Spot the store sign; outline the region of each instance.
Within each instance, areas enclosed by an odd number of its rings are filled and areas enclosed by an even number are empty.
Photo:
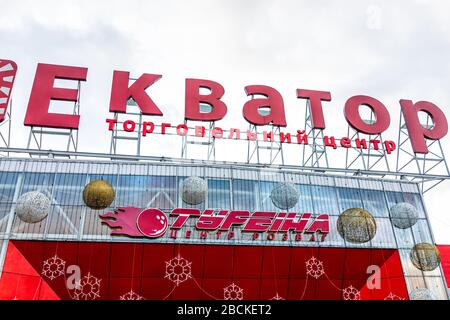
[[[39,63],[37,68],[24,122],[25,126],[35,126],[59,128],[79,129],[80,115],[48,112],[52,100],[75,102],[79,101],[79,90],[54,87],[55,79],[62,79],[78,81],[86,81],[88,68],[80,67],[44,64]],[[445,115],[439,107],[428,101],[413,101],[409,99],[402,99],[399,101],[414,153],[429,153],[426,139],[439,140],[448,133],[448,125]],[[132,98],[144,116],[163,116],[163,111],[145,91],[163,77],[161,75],[144,73],[131,84],[129,71],[114,71],[112,77],[112,85],[108,111],[127,114],[127,103]],[[225,90],[220,83],[210,80],[187,78],[185,82],[185,120],[211,122],[221,120],[226,116],[228,109],[224,96]],[[265,85],[247,85],[244,90],[249,99],[242,107],[242,115],[247,122],[256,126],[273,125],[281,128],[287,126],[283,96],[275,88]],[[344,116],[349,125],[359,133],[375,136],[386,131],[390,125],[390,114],[385,105],[374,97],[363,95],[356,95],[348,98],[344,106]],[[152,134],[165,134],[171,128],[179,135],[184,136],[190,134],[200,137],[206,136],[206,128],[200,125],[190,129],[184,124],[172,124],[164,122],[157,124],[152,120],[137,124],[130,119],[121,123],[112,118],[106,120],[108,129],[112,130],[121,124],[123,131],[132,132],[138,130],[143,137]],[[312,129],[326,129],[323,104],[332,100],[330,91],[313,90],[298,88],[296,92],[297,99],[307,99],[310,105]],[[357,139],[353,141],[348,137],[324,136],[323,146],[336,147],[384,150],[388,155],[397,148],[393,141]],[[262,132],[262,138],[266,141],[273,141],[277,140],[281,143],[309,144],[308,137],[302,129],[294,133],[282,132],[276,135],[272,132]],[[215,126],[210,133],[216,139],[239,139],[256,140],[260,137],[258,133],[249,131],[243,132],[236,128],[225,129]],[[368,106],[374,114],[374,120],[369,122],[361,118],[360,106]],[[430,116],[432,124],[424,127],[418,118],[421,112]],[[205,105],[209,106],[206,110],[201,107]],[[333,111],[325,107],[326,112]],[[205,88],[208,93],[204,93]]]
[[[324,241],[329,232],[329,214],[321,214],[315,217],[310,213],[298,214],[294,212],[273,212],[257,211],[252,213],[245,210],[214,210],[210,209],[202,211],[198,209],[184,208],[176,208],[171,211],[170,216],[175,218],[171,224],[167,216],[161,209],[151,208],[122,207],[112,212],[99,215],[103,223],[110,227],[112,236],[125,236],[139,238],[160,238],[168,232],[170,238],[206,239],[210,238],[219,239],[234,240],[236,228],[240,230],[241,234],[248,234],[253,241],[264,237],[268,240],[275,240],[278,234],[281,241],[293,240],[298,241]],[[193,225],[188,223],[190,219],[194,220],[195,233],[188,227]]]

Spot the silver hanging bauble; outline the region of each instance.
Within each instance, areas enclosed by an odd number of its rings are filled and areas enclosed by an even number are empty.
[[[205,201],[208,190],[207,181],[199,177],[193,176],[184,180],[181,187],[181,193],[183,201],[189,204],[193,205],[197,205]]]
[[[278,183],[273,189],[270,195],[272,203],[278,208],[283,210],[287,210],[293,208],[297,203],[299,198],[299,194],[297,189],[294,184],[290,183]]]
[[[36,223],[41,221],[46,218],[49,212],[51,203],[49,198],[41,192],[37,191],[31,191],[23,194],[18,198],[16,206],[15,211],[18,217],[23,221],[27,223]]]
[[[403,202],[395,205],[391,207],[390,211],[390,215],[392,223],[395,227],[402,229],[406,229],[411,227],[417,222],[418,218],[418,210],[412,205],[408,203]]]

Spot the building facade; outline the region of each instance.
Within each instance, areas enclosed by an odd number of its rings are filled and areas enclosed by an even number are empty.
[[[175,160],[138,162],[87,160],[1,158],[0,163],[0,298],[5,299],[363,299],[412,299],[421,298],[448,299],[447,285],[433,237],[419,185],[408,181],[313,173],[280,166],[263,166],[218,162],[193,163]],[[237,224],[224,231],[205,232],[197,228],[195,219],[191,216],[176,233],[172,227],[159,237],[132,236],[111,234],[114,230],[101,215],[117,213],[117,208],[156,208],[164,212],[171,227],[177,218],[172,211],[178,208],[220,211],[275,212],[293,212],[310,217],[305,226],[326,215],[329,229],[315,232],[246,232]],[[36,190],[51,200],[48,215],[40,222],[28,223],[18,217],[16,207],[21,195]],[[115,199],[107,208],[95,210],[87,206],[82,196],[87,184],[96,180],[106,180],[114,189]],[[183,195],[188,177],[198,177],[207,183],[204,197],[199,204],[188,204]],[[415,208],[416,215],[410,225],[395,224],[394,207],[405,203]],[[277,204],[275,189],[288,185],[295,187],[293,206],[282,210]],[[349,209],[358,209],[371,214],[367,230],[354,225],[355,220],[345,220],[341,215]],[[354,227],[361,228],[350,238],[347,231]],[[355,240],[362,231],[370,236],[366,239]]]

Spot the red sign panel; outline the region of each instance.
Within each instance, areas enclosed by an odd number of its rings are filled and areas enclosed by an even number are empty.
[[[198,209],[177,208],[172,210],[170,216],[176,217],[171,226],[165,213],[159,209],[151,208],[142,209],[134,207],[125,207],[100,215],[103,223],[112,228],[111,235],[125,235],[131,237],[137,237],[158,238],[164,235],[169,228],[171,229],[170,237],[177,239],[178,231],[184,227],[190,218],[196,219],[195,228],[200,231],[200,239],[206,239],[209,233],[215,232],[215,237],[226,233],[228,241],[234,237],[233,227],[240,227],[242,232],[253,234],[253,240],[259,238],[260,233],[268,232],[268,239],[272,241],[275,233],[282,233],[286,235],[290,232],[294,232],[296,241],[300,241],[302,233],[313,234],[320,234],[317,238],[313,236],[313,241],[324,241],[326,236],[329,232],[329,215],[321,214],[314,218],[311,213],[298,214],[294,212],[265,212],[259,211],[251,213],[245,210],[217,210],[207,209],[202,212]],[[185,238],[192,238],[188,230]]]
[[[398,251],[390,249],[301,247],[273,247],[249,246],[135,243],[52,241],[25,241],[11,240],[9,244],[0,281],[0,299],[75,299],[79,300],[108,299],[138,300],[145,299],[179,299],[198,300],[202,299],[245,300],[286,299],[291,300],[329,299],[336,300],[382,300],[409,299]],[[366,270],[373,265],[379,266],[380,287],[369,287],[371,274]]]

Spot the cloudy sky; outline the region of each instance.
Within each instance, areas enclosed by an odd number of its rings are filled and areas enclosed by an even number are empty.
[[[225,88],[224,100],[228,106],[228,114],[218,125],[224,128],[236,127],[245,129],[249,126],[242,117],[242,106],[247,100],[243,87],[253,83],[273,86],[283,95],[288,122],[287,132],[303,128],[305,104],[296,98],[295,88],[304,88],[331,91],[333,101],[325,105],[326,133],[343,137],[348,129],[341,110],[347,98],[357,94],[370,95],[382,101],[391,112],[391,126],[383,138],[397,140],[397,126],[400,109],[398,101],[404,99],[433,101],[450,117],[450,61],[448,57],[450,50],[450,3],[446,1],[364,1],[360,0],[344,1],[199,0],[179,1],[97,1],[0,0],[0,58],[15,60],[19,67],[13,94],[14,109],[12,147],[26,147],[29,129],[22,126],[37,62],[88,67],[88,81],[83,84],[81,94],[80,151],[108,152],[110,140],[105,121],[108,113],[112,74],[113,70],[126,70],[136,77],[145,72],[164,75],[148,92],[164,113],[164,121],[182,123],[184,111],[184,82],[186,78],[210,79],[221,83]],[[443,201],[450,193],[450,182],[445,182],[425,196],[437,243],[450,243],[450,216]],[[158,136],[147,139],[143,146],[143,154],[180,157],[181,138],[164,138]],[[221,141],[217,151],[217,158],[238,161],[245,160],[246,143]],[[291,163],[299,163],[300,149],[292,148],[286,151]],[[446,154],[450,156],[450,137],[441,140]],[[68,112],[71,108],[58,104],[51,107],[56,112]],[[134,148],[128,144],[123,151],[132,153]],[[163,119],[147,119],[158,122]]]

